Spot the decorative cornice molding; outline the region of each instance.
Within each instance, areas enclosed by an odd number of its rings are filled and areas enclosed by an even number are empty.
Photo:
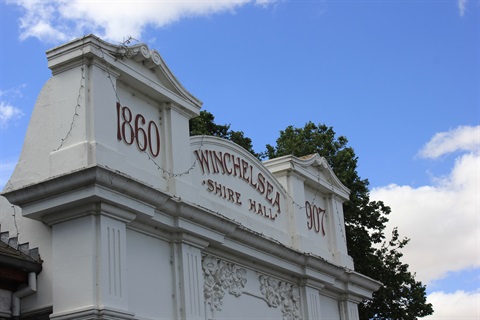
[[[313,154],[299,158],[292,155],[288,155],[264,161],[263,163],[273,174],[278,175],[295,174],[295,176],[300,177],[304,182],[306,184],[319,189],[326,193],[331,193],[335,194],[343,201],[348,201],[349,197],[350,191],[346,186],[342,184],[331,168],[326,159],[318,154]],[[319,174],[320,172],[324,172],[325,178],[321,178]]]
[[[50,319],[61,320],[93,320],[91,319],[100,320],[117,320],[121,319],[126,320],[131,320],[135,319],[135,314],[121,310],[117,310],[110,308],[105,308],[85,307],[87,308],[73,310],[59,313],[54,313],[50,315]]]
[[[367,299],[380,287],[381,283],[351,270],[333,264],[318,256],[299,252],[261,234],[255,233],[218,213],[185,201],[140,182],[129,176],[106,167],[96,166],[79,170],[19,189],[6,191],[0,194],[6,197],[10,203],[21,206],[23,216],[29,215],[38,220],[52,213],[68,210],[74,214],[81,204],[91,204],[101,202],[112,203],[106,196],[111,194],[122,195],[130,199],[136,199],[136,207],[129,210],[136,215],[135,221],[148,222],[149,226],[160,226],[172,232],[183,231],[202,236],[209,244],[211,250],[219,249],[232,254],[232,259],[249,258],[264,261],[263,272],[273,269],[279,272],[288,272],[300,279],[310,283],[315,287],[320,287],[337,292],[343,292],[346,288],[349,293],[363,299]],[[209,232],[207,238],[204,234],[206,229],[215,231]],[[180,218],[190,223],[185,223],[179,224]],[[188,225],[199,226],[199,228],[193,229]],[[201,234],[195,232],[201,228]],[[101,190],[101,194],[94,193]],[[86,193],[90,189],[92,193]]]
[[[155,50],[150,49],[145,43],[139,43],[128,47],[126,43],[120,44],[115,44],[109,43],[101,39],[91,34],[46,51],[49,67],[54,75],[77,65],[84,63],[84,59],[92,63],[98,62],[95,64],[109,73],[113,73],[122,77],[122,79],[141,83],[140,87],[146,89],[150,95],[159,98],[158,94],[163,95],[167,101],[172,101],[180,108],[186,110],[190,117],[197,116],[202,104],[202,102],[194,96],[181,84],[168,67],[159,53]]]

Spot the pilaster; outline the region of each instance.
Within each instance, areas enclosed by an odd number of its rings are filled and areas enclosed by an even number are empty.
[[[60,220],[52,225],[52,239],[54,272],[53,285],[53,310],[52,319],[133,319],[133,314],[128,313],[128,289],[127,284],[126,227],[128,212],[116,217],[111,212],[121,210],[103,203],[95,203],[77,211],[77,215],[64,220]]]
[[[190,117],[183,111],[181,107],[173,103],[162,103],[162,121],[164,140],[164,149],[169,151],[164,154],[164,161],[165,165],[164,178],[168,180],[168,187],[170,192],[180,197],[191,196],[191,178],[189,174],[193,167],[192,157],[190,157],[189,122]]]
[[[321,318],[321,310],[319,290],[311,287],[309,286],[304,286],[303,288],[306,304],[304,304],[306,311],[305,309],[305,314],[308,320],[320,320]]]
[[[201,250],[209,244],[206,241],[184,234],[178,234],[176,241],[172,242],[173,252],[174,280],[176,311],[177,319],[188,320],[205,320],[205,304],[203,292],[202,257]]]
[[[341,320],[359,320],[358,306],[358,302],[354,302],[350,300],[346,299],[339,302],[340,310]]]

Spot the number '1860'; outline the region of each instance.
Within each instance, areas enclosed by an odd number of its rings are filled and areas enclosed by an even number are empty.
[[[118,101],[116,105],[117,113],[117,138],[119,141],[123,141],[128,145],[132,145],[134,142],[141,151],[149,153],[152,157],[157,157],[160,152],[160,137],[158,125],[154,121],[150,121],[146,125],[146,118],[141,114],[133,114],[131,110],[126,106],[122,107]]]

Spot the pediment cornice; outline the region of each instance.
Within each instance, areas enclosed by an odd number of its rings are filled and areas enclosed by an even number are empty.
[[[144,94],[158,101],[171,103],[187,111],[192,116],[198,115],[202,102],[185,89],[168,67],[158,51],[151,49],[144,43],[138,43],[134,45],[118,44],[109,43],[93,35],[88,35],[47,51],[48,65],[54,75],[62,72],[67,69],[83,64],[89,65],[93,64],[104,70],[110,75],[116,77],[121,81]]]
[[[298,157],[291,155],[284,156],[266,161],[263,163],[271,172],[277,175],[284,174],[295,175],[303,180],[306,185],[310,185],[315,189],[319,187],[325,192],[336,194],[346,202],[349,198],[350,190],[344,185],[341,182],[335,174],[325,158],[320,156],[318,153],[301,157]]]

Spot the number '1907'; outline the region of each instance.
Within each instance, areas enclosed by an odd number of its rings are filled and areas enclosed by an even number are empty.
[[[310,231],[311,230],[313,229],[316,233],[320,233],[320,230],[323,236],[327,233],[325,232],[324,219],[326,214],[326,210],[311,204],[307,201],[305,202],[305,206],[307,221],[307,227]]]

